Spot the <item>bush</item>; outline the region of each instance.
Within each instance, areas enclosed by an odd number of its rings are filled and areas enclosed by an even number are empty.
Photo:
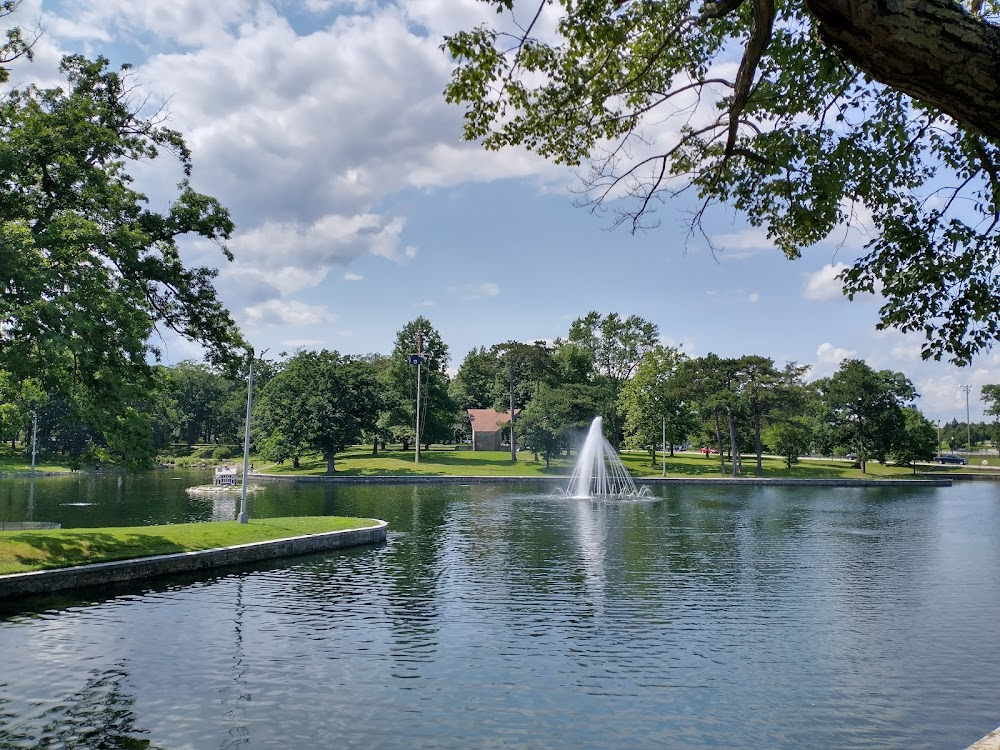
[[[220,446],[213,449],[211,457],[216,460],[226,460],[234,457],[234,452],[232,448],[224,446]]]
[[[212,458],[215,448],[212,446],[204,446],[196,449],[192,452],[191,456],[196,459],[206,460]]]

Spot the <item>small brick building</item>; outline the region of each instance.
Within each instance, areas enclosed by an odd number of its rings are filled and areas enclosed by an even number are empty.
[[[504,426],[510,422],[510,411],[500,412],[490,409],[468,409],[467,412],[471,421],[472,441],[473,451],[499,451],[503,449],[502,440]],[[519,408],[515,414],[520,412]]]

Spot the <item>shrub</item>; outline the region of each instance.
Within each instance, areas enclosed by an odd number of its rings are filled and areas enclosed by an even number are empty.
[[[234,452],[232,448],[225,446],[220,446],[213,449],[211,457],[216,460],[226,460],[234,457]]]

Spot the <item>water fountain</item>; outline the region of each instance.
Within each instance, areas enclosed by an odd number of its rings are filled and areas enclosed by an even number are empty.
[[[634,499],[651,495],[648,487],[637,487],[634,481],[608,440],[603,435],[603,418],[599,416],[592,421],[587,437],[581,450],[568,487],[563,494],[568,497],[579,498],[615,498]]]

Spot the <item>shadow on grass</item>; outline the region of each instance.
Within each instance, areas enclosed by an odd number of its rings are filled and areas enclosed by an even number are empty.
[[[45,557],[15,556],[19,563],[30,566],[41,566],[45,568],[67,567],[92,563],[188,551],[185,546],[162,537],[143,534],[117,535],[98,532],[81,531],[76,533],[72,532],[57,535],[47,534],[18,533],[14,541],[32,547]]]

